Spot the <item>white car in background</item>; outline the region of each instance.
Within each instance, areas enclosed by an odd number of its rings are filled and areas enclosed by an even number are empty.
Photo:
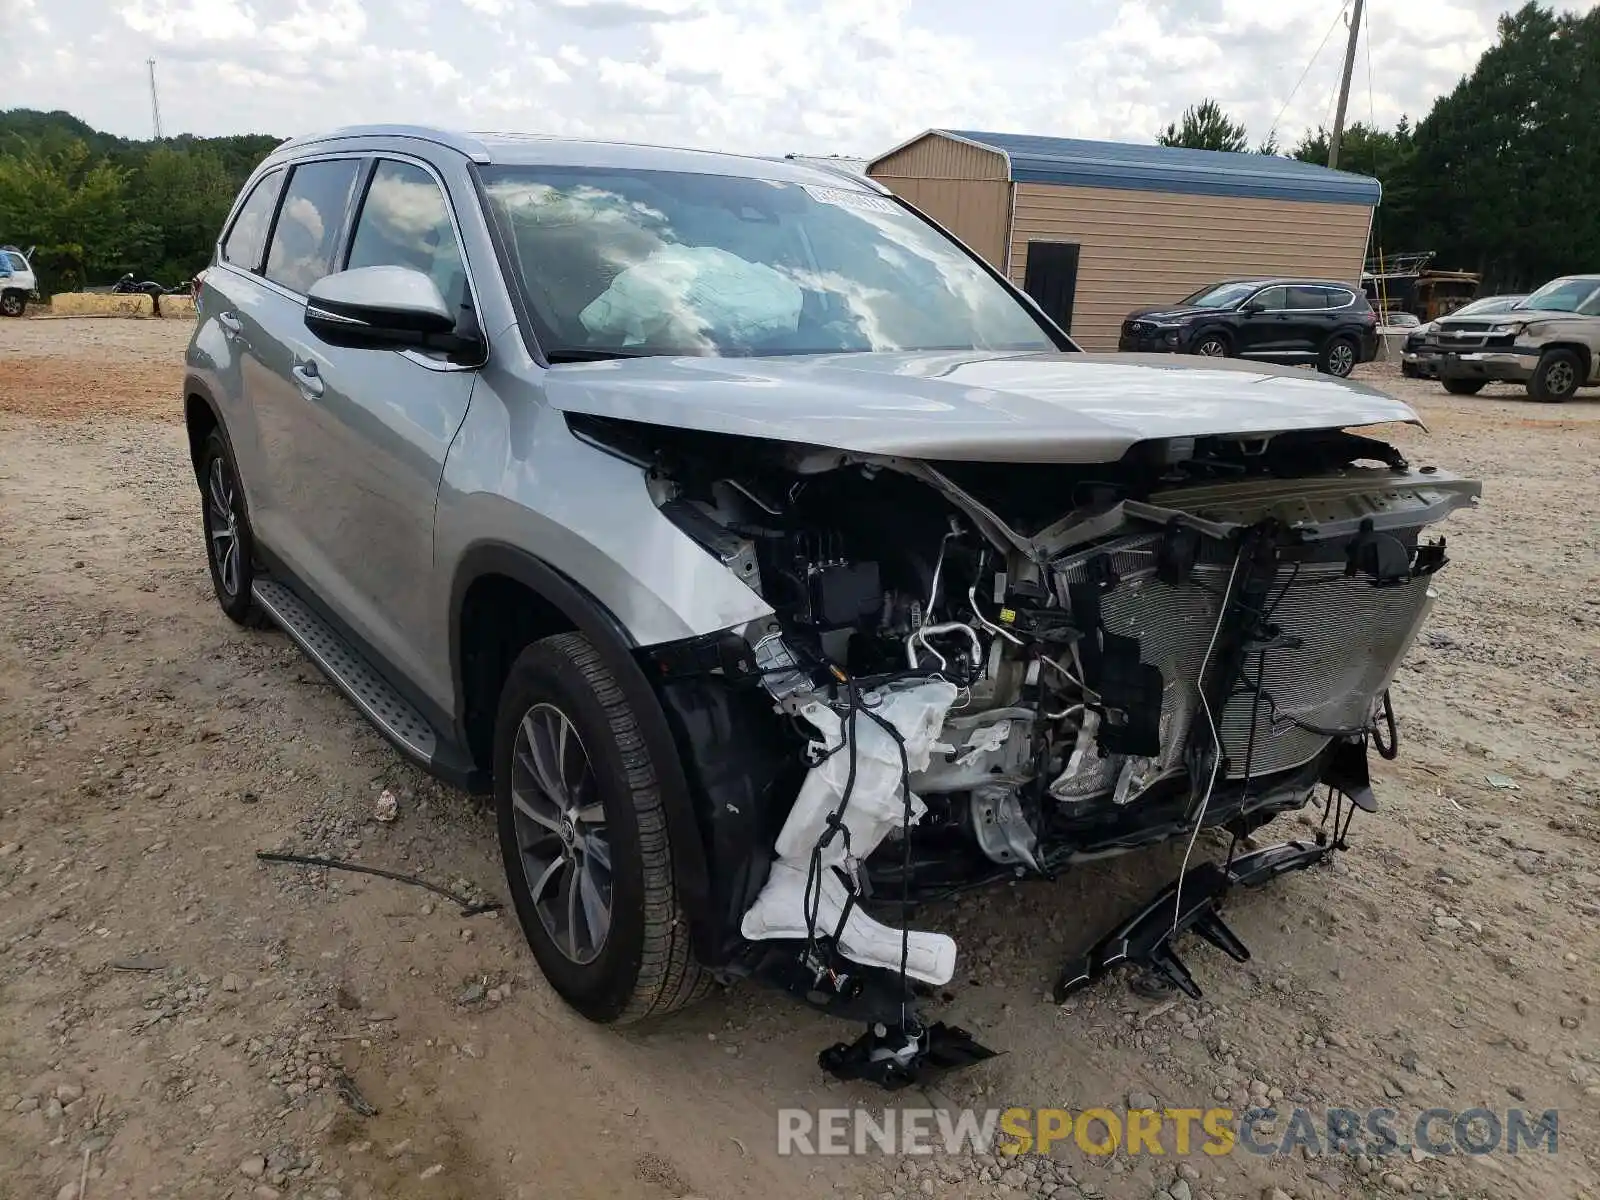
[[[13,246],[2,246],[0,250],[0,316],[19,317],[24,314],[26,306],[36,289],[37,281],[26,253]]]

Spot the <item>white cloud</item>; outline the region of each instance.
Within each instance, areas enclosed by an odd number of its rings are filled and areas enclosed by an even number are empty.
[[[1328,117],[1344,40],[1344,26],[1331,28],[1340,0],[994,0],[606,0],[0,0],[2,27],[40,30],[48,18],[53,52],[20,55],[21,68],[0,73],[0,107],[64,108],[113,133],[147,135],[145,57],[157,58],[164,127],[201,133],[260,131],[287,135],[361,121],[405,121],[655,141],[757,152],[873,153],[937,124],[1145,142],[1189,104],[1213,95],[1260,139],[1280,114],[1279,137],[1287,144]],[[1419,118],[1495,37],[1496,0],[1408,0],[1404,6],[1371,6],[1370,49],[1364,38],[1351,95],[1351,120]],[[1566,8],[1590,8],[1596,0],[1560,0]]]

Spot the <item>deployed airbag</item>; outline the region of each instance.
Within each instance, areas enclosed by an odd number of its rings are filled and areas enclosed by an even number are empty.
[[[820,747],[828,756],[810,770],[776,843],[777,860],[761,893],[742,919],[741,931],[750,940],[805,939],[811,934],[834,935],[850,894],[834,868],[853,876],[856,863],[865,861],[891,831],[904,825],[906,788],[899,745],[877,721],[858,713],[848,725],[835,711],[816,701],[801,712],[822,736]],[[904,739],[906,768],[912,775],[926,768],[946,714],[957,695],[956,686],[938,679],[886,692],[872,710]],[[895,971],[900,968],[902,933],[867,916],[859,907],[852,907],[836,946],[851,961]],[[931,984],[945,984],[953,977],[957,947],[947,935],[912,931],[907,940],[907,975]],[[834,836],[820,852],[821,893],[813,929],[808,929],[805,890],[814,850],[836,816],[849,837]],[[911,795],[912,822],[927,812],[922,800]],[[846,797],[853,755],[856,775]]]
[[[803,302],[801,287],[780,272],[715,247],[694,247],[674,244],[663,247],[618,274],[607,289],[583,308],[578,317],[591,336],[621,339],[624,345],[643,344],[666,331],[686,329],[741,343],[753,343],[797,329]]]

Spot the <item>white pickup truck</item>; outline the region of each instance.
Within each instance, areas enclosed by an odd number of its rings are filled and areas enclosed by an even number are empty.
[[[13,246],[0,246],[0,315],[8,317],[19,317],[24,314],[26,306],[36,289],[37,281],[29,260],[31,252],[25,252]]]

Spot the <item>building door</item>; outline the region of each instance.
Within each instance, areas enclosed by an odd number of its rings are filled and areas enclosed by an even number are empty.
[[[1023,290],[1066,332],[1071,333],[1080,251],[1080,244],[1049,241],[1029,241],[1027,250]]]

